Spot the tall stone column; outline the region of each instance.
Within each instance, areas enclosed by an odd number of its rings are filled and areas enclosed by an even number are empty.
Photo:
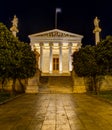
[[[71,58],[72,52],[72,43],[68,43],[69,50],[68,54],[69,52],[68,56],[69,54],[69,71],[72,71],[72,56]]]
[[[62,73],[62,43],[59,43],[59,72]]]
[[[43,58],[43,43],[41,41],[40,46],[40,71],[42,71]]]
[[[53,58],[52,53],[52,49],[53,43],[51,43],[53,42],[49,43],[50,49],[50,53],[49,58],[50,56],[50,61],[49,72],[52,73],[53,67],[52,66]]]

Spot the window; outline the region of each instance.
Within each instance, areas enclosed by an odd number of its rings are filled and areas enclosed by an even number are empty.
[[[53,71],[59,71],[59,56],[57,55],[53,55]]]

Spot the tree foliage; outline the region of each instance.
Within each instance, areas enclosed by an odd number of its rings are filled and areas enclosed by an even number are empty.
[[[30,45],[26,44],[28,43],[21,42],[17,39],[19,38],[14,37],[12,34],[3,23],[0,23],[0,78],[1,78],[3,82],[6,78],[13,79],[14,82],[12,83],[15,83],[16,79],[23,79],[28,78],[34,76],[34,75],[36,71],[36,58],[35,54],[31,49]],[[14,84],[13,86],[13,90],[15,88]]]
[[[84,76],[82,77],[87,77],[91,80],[91,84],[92,90],[93,90],[97,93],[99,88],[98,87],[97,85],[98,81],[102,78],[98,78],[102,76],[100,75],[104,75],[104,73],[103,68],[102,68],[98,65],[97,58],[96,48],[98,47],[94,46],[87,45],[87,46],[82,48],[78,51],[73,53],[73,63],[74,69],[77,75],[81,77]]]
[[[73,66],[75,71],[78,76],[91,77],[93,81],[94,85],[94,88],[97,94],[98,88],[97,83],[99,80],[99,76],[100,77],[107,75],[112,75],[112,36],[108,36],[100,42],[99,43],[97,46],[91,46],[89,45],[82,48],[78,51],[73,53]],[[103,78],[100,78],[100,80],[101,79]]]
[[[82,76],[87,77],[91,76],[100,75],[101,73],[99,70],[99,66],[97,65],[95,51],[95,47],[93,46],[89,46],[88,44],[88,46],[82,48],[79,50],[80,51],[74,52],[73,57],[73,65],[76,72],[78,76]]]
[[[112,75],[112,36],[108,36],[98,44],[96,50],[97,56],[97,60],[98,64],[100,67],[101,68],[102,68],[104,73],[106,74],[104,75]]]

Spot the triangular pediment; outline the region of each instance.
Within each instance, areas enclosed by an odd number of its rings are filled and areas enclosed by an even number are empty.
[[[77,37],[80,38],[78,37],[83,38],[83,36],[81,35],[69,32],[57,29],[55,29],[51,30],[42,32],[29,35],[29,37]]]

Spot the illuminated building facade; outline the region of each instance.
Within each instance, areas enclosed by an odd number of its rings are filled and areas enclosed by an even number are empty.
[[[54,30],[51,30],[43,32],[30,35],[29,36],[30,40],[30,44],[32,48],[32,50],[36,49],[40,55],[39,61],[38,65],[41,72],[41,76],[50,76],[50,75],[54,76],[63,75],[70,75],[70,73],[72,70],[72,56],[71,56],[73,52],[79,50],[79,47],[80,49],[82,44],[81,41],[83,37],[84,36],[72,33],[57,29],[52,29]]]

